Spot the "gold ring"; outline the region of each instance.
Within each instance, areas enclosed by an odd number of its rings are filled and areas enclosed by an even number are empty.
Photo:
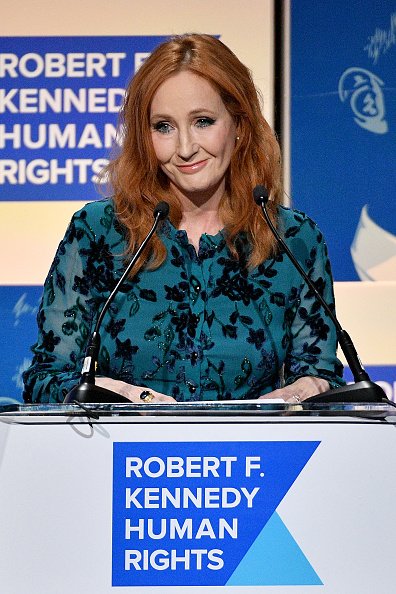
[[[141,391],[140,398],[143,402],[147,403],[151,402],[154,398],[155,397],[153,393],[148,390]]]

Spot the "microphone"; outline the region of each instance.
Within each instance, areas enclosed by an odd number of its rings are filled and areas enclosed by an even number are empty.
[[[155,207],[153,214],[155,219],[152,227],[133,257],[105,303],[99,315],[88,345],[82,369],[80,383],[71,390],[64,399],[64,403],[67,404],[75,402],[80,403],[110,403],[131,402],[127,398],[111,390],[95,385],[95,375],[99,354],[101,339],[99,331],[104,317],[119,290],[156,230],[160,221],[164,220],[169,215],[169,204],[163,201]]]
[[[375,402],[387,401],[386,395],[380,386],[371,381],[360,360],[351,338],[345,329],[343,329],[334,313],[318,291],[312,281],[301,266],[276,229],[270,218],[266,207],[269,197],[267,189],[262,185],[257,185],[253,191],[253,196],[257,205],[260,206],[266,221],[277,242],[283,249],[308,286],[313,292],[316,298],[332,321],[335,325],[337,338],[354,378],[354,384],[348,385],[333,389],[306,399],[305,402]]]

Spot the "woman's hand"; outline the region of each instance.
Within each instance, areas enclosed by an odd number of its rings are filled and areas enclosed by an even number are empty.
[[[263,399],[281,398],[286,402],[292,404],[297,404],[314,395],[327,391],[330,387],[328,381],[323,379],[311,376],[306,376],[298,379],[293,383],[289,385],[271,392],[258,398]]]
[[[149,402],[154,403],[177,403],[177,401],[172,397],[140,386],[132,385],[122,381],[106,377],[96,377],[95,380],[96,385],[110,390],[119,394],[134,403],[144,404]],[[146,400],[141,399],[140,395],[145,391],[148,392],[150,396],[148,396]]]

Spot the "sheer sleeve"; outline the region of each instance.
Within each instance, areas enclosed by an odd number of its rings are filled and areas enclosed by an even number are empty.
[[[37,317],[38,327],[38,340],[32,348],[33,358],[31,365],[24,373],[24,401],[29,402],[62,402],[69,390],[78,382],[87,344],[99,306],[108,290],[111,280],[112,262],[108,255],[110,250],[109,246],[106,242],[106,233],[112,225],[103,217],[99,218],[100,229],[93,230],[98,223],[95,219],[88,222],[87,210],[83,209],[74,215],[63,239],[59,246],[44,285],[43,295]]]
[[[284,372],[286,386],[300,377],[307,376],[314,376],[322,378],[328,381],[331,387],[337,387],[345,383],[342,377],[343,367],[336,355],[337,343],[336,330],[332,321],[324,311],[311,291],[304,282],[301,286],[299,304],[291,328],[290,342],[285,362]],[[314,222],[307,217],[304,226],[304,251],[306,255],[302,264],[318,291],[333,310],[335,310],[332,273],[326,245],[322,234]],[[299,250],[294,247],[294,253]],[[302,242],[301,238],[295,241]]]

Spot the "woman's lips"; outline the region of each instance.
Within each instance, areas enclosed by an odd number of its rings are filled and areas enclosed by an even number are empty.
[[[194,163],[189,164],[191,163],[181,165],[177,165],[177,168],[183,173],[189,174],[198,172],[199,171],[205,167],[209,159],[205,159]]]

